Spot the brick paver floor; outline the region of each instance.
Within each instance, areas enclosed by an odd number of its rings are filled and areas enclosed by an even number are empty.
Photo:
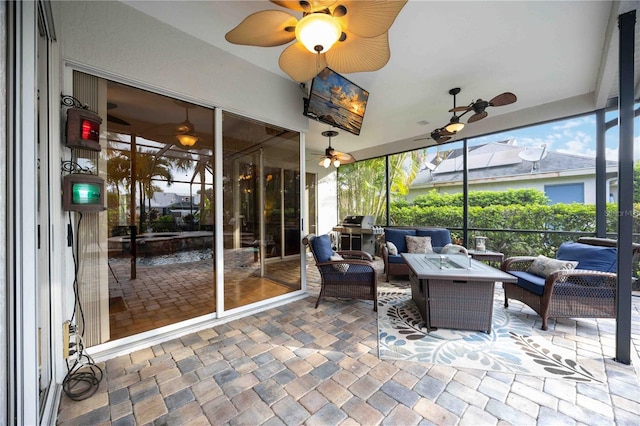
[[[310,269],[309,297],[102,362],[104,377],[95,395],[83,401],[73,401],[63,394],[58,413],[58,425],[216,425],[220,424],[241,425],[415,425],[419,424],[524,425],[635,425],[640,424],[639,350],[640,346],[640,297],[633,296],[632,341],[633,364],[629,366],[608,359],[606,363],[607,383],[602,385],[576,383],[572,381],[400,361],[389,362],[378,358],[376,313],[372,309],[372,302],[327,298],[314,310],[319,277]],[[611,320],[589,320],[588,326],[581,320],[550,321],[548,333],[592,350],[595,345],[606,353],[615,353],[615,322]],[[381,273],[379,289],[407,287],[408,281],[385,282]],[[528,309],[513,300],[509,309]],[[586,333],[595,328],[597,335]]]

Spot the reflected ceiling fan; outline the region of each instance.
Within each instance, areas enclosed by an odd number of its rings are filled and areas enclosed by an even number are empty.
[[[455,96],[454,99],[454,107],[448,112],[458,112],[462,112],[461,116],[471,111],[475,113],[467,119],[467,123],[473,123],[487,117],[488,113],[486,111],[486,107],[497,107],[511,104],[517,101],[516,95],[510,92],[505,92],[496,96],[489,101],[484,100],[480,98],[466,106],[462,107],[455,107]]]
[[[175,103],[180,106],[185,108],[185,120],[179,123],[168,123],[153,127],[143,134],[143,137],[146,133],[150,139],[159,138],[166,142],[168,140],[178,146],[187,149],[193,147],[197,142],[201,140],[200,136],[195,131],[195,126],[189,119],[189,109],[195,108],[194,106],[185,102],[176,100]]]
[[[269,0],[274,4],[298,12],[302,12],[301,20],[283,10],[266,10],[253,13],[225,35],[227,41],[234,44],[264,47],[273,47],[296,41],[282,52],[279,59],[279,67],[296,82],[304,82],[311,79],[327,66],[339,73],[351,73],[377,70],[385,66],[390,57],[388,31],[407,0],[373,0],[369,1],[349,0],[311,0],[307,1]]]
[[[353,163],[357,160],[350,154],[334,150],[331,146],[331,138],[337,136],[339,133],[336,131],[324,131],[321,135],[329,138],[329,147],[325,150],[325,154],[319,163],[322,167],[328,168],[332,163],[337,169],[340,165]]]
[[[131,124],[127,121],[110,113],[107,113],[107,121],[116,124],[124,126],[130,126]],[[107,102],[107,110],[109,111],[115,109],[118,105],[112,102]]]

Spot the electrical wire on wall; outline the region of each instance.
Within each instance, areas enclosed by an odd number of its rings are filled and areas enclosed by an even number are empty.
[[[74,308],[70,323],[70,334],[75,337],[74,342],[70,341],[69,353],[75,357],[71,365],[68,357],[67,361],[67,372],[62,385],[64,393],[71,399],[77,401],[83,400],[92,396],[98,389],[103,376],[103,371],[94,361],[90,355],[85,352],[84,335],[84,326],[85,322],[84,313],[79,295],[78,280],[80,260],[78,238],[79,240],[80,227],[82,220],[82,213],[78,213],[79,217],[76,227],[76,237],[75,242],[73,236],[73,227],[71,213],[69,211],[69,239],[72,244],[72,253],[74,265],[74,280],[73,284],[74,298]],[[81,321],[82,329],[80,332],[74,322],[76,318],[76,312]]]

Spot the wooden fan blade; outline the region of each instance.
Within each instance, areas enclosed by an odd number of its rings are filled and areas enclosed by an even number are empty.
[[[390,57],[390,50],[388,40],[388,33],[384,33],[379,36],[370,38],[363,38],[347,32],[347,37],[345,41],[336,43],[332,48],[325,53],[326,61],[330,68],[339,73],[350,73],[372,71],[378,70],[386,65]]]
[[[490,101],[489,102],[490,106],[502,106],[507,105],[513,103],[517,101],[517,99],[516,95],[510,92],[505,92],[495,97]]]
[[[475,114],[468,118],[467,124],[468,123],[472,123],[480,120],[486,117],[489,114],[485,111],[483,111]]]
[[[348,29],[348,31],[360,37],[368,38],[375,37],[387,32],[408,0],[390,1],[375,0],[373,1],[343,0],[331,10],[334,16],[341,23],[343,30]],[[333,13],[339,8],[341,13]]]
[[[279,65],[281,69],[297,82],[306,82],[314,77],[327,66],[325,54],[310,53],[300,42],[296,43],[286,48],[281,54],[279,60]]]
[[[471,108],[471,106],[459,106],[461,107],[456,107],[449,110],[449,112],[465,112],[470,110]]]
[[[295,17],[284,11],[272,10],[267,10],[254,13],[245,18],[241,23],[225,35],[225,39],[229,42],[235,44],[265,47],[279,46],[290,42],[295,39],[295,33],[292,31],[287,31],[286,28],[296,26],[298,21]]]
[[[451,137],[450,136],[446,136],[442,137],[442,136],[438,138],[433,138],[434,141],[439,144],[447,141],[451,139]]]
[[[294,10],[301,12],[313,12],[326,9],[335,4],[337,0],[314,0],[306,2],[304,1],[278,0],[269,0],[275,4],[289,9]]]
[[[337,158],[340,162],[342,164],[348,164],[352,163],[356,161],[354,157],[350,154],[337,151],[333,151],[333,157]]]

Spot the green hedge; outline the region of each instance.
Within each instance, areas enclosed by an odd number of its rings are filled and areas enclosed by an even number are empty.
[[[494,229],[498,231],[475,231],[470,233],[470,242],[459,241],[471,248],[474,235],[488,236],[488,248],[505,253],[506,256],[543,254],[549,256],[553,256],[562,242],[575,240],[581,235],[550,233],[545,231],[560,231],[575,232],[590,236],[595,234],[595,205],[574,204],[547,204],[548,200],[541,191],[528,189],[499,192],[479,191],[469,193],[469,228]],[[436,226],[450,228],[462,228],[463,211],[461,194],[440,194],[435,191],[416,197],[413,203],[402,202],[390,204],[390,224],[400,226]],[[616,204],[607,204],[607,233],[617,233],[617,221],[618,213]],[[640,232],[640,204],[634,206],[634,234]],[[452,238],[457,239],[461,238],[461,232],[452,230]],[[514,232],[510,230],[535,230],[535,232]]]

